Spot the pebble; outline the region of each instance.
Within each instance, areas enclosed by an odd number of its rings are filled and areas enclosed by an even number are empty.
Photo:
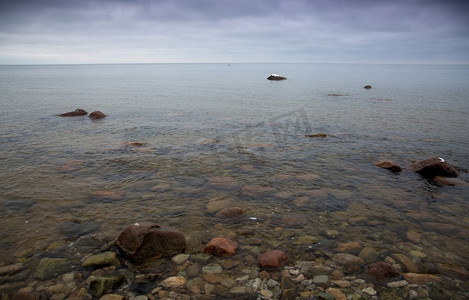
[[[388,282],[386,285],[391,288],[398,288],[403,287],[409,284],[408,283],[406,280],[399,280],[401,281]]]
[[[161,284],[162,285],[166,287],[182,287],[186,285],[186,281],[184,277],[171,276],[173,277],[169,277],[162,281]]]
[[[179,254],[177,255],[172,257],[171,260],[175,263],[179,265],[183,264],[184,263],[189,259],[190,255],[188,254]]]
[[[275,286],[279,285],[279,282],[276,281],[272,279],[269,279],[267,283],[268,287],[271,288],[275,287]]]
[[[373,296],[377,294],[376,289],[375,291],[372,287],[368,287],[364,289],[361,290],[365,293],[371,296]]]
[[[273,295],[273,292],[269,290],[263,289],[265,290],[261,290],[260,293],[262,296],[268,299],[272,299]]]
[[[219,265],[214,265],[210,266],[206,266],[202,267],[202,273],[208,274],[207,273],[219,274],[223,272],[223,270],[221,266]]]
[[[315,275],[313,278],[313,282],[318,285],[326,285],[328,283],[329,279],[330,278],[326,275]]]
[[[231,294],[236,295],[242,295],[246,293],[246,287],[242,286],[237,286],[233,288],[230,291]]]

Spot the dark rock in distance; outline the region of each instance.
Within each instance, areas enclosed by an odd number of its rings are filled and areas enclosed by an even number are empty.
[[[449,177],[457,177],[459,173],[456,169],[442,158],[440,157],[435,157],[420,161],[412,165],[411,168],[414,172],[418,173],[424,177],[432,179],[436,176]]]
[[[381,168],[389,170],[393,172],[400,172],[402,171],[402,167],[401,167],[397,164],[393,162],[389,161],[379,161],[374,164],[374,165]]]
[[[80,116],[84,116],[88,114],[85,110],[81,109],[76,109],[76,110],[69,112],[61,114],[58,116],[65,117]]]
[[[232,207],[224,209],[215,215],[217,217],[221,218],[234,219],[239,218],[247,213],[246,212],[244,209],[243,209],[239,207]]]
[[[368,85],[364,86],[364,89],[370,89],[373,87],[371,85]]]
[[[92,111],[94,112],[90,113],[88,117],[94,120],[99,119],[101,119],[107,116],[103,113],[99,111]]]
[[[133,260],[140,262],[153,258],[164,257],[169,257],[184,252],[186,248],[186,243],[184,235],[179,231],[175,229],[167,227],[162,227],[156,224],[150,223],[136,223],[133,225],[127,226],[119,236],[116,243],[117,247],[126,255]]]
[[[305,135],[305,137],[310,138],[323,138],[327,137],[327,134],[323,133],[317,133],[315,134],[309,134]]]
[[[367,268],[366,273],[376,279],[381,280],[394,277],[399,276],[399,272],[390,264],[385,262],[378,262],[376,263],[370,264]]]
[[[273,80],[275,81],[284,80],[288,79],[286,77],[275,74],[272,74],[268,77],[266,78],[269,80]]]

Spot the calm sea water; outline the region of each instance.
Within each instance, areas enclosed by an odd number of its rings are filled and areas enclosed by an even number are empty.
[[[434,267],[443,262],[468,268],[469,208],[468,187],[439,187],[408,170],[396,175],[372,165],[379,160],[393,160],[407,169],[412,162],[439,155],[462,171],[461,178],[468,181],[469,151],[469,66],[421,65],[286,64],[140,64],[123,65],[0,66],[0,216],[0,263],[10,263],[21,257],[32,257],[56,243],[66,244],[82,235],[94,232],[116,233],[130,223],[150,221],[178,228],[189,238],[189,252],[198,252],[210,238],[219,234],[232,235],[242,244],[241,251],[252,253],[272,248],[285,249],[293,258],[304,259],[316,250],[335,252],[337,242],[359,241],[361,245],[376,247],[385,254],[418,250],[426,255],[414,260]],[[220,209],[238,205],[247,211],[247,217],[236,222],[226,222],[214,216]],[[108,115],[104,120],[93,121],[85,117],[63,118],[57,115],[77,108],[101,111]],[[265,78],[272,73],[288,76],[287,81],[271,82]],[[408,231],[422,234],[421,242],[407,240]],[[304,138],[306,133],[326,133],[327,138]],[[141,142],[143,147],[128,146],[127,142]],[[374,86],[370,91],[362,88],[367,84]]]

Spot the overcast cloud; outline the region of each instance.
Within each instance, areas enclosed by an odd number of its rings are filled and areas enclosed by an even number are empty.
[[[207,0],[181,0],[103,1],[16,0],[0,2],[0,64],[81,63],[185,62],[357,62],[380,63],[469,63],[469,1],[397,0],[388,1],[372,0]]]

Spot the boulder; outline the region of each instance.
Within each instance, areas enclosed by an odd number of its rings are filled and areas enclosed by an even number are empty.
[[[435,157],[420,161],[412,165],[411,169],[426,178],[434,178],[435,176],[450,177],[457,177],[459,173],[456,169],[442,158],[440,157]]]
[[[34,277],[40,280],[47,280],[55,277],[60,274],[65,273],[70,270],[72,266],[70,262],[69,262],[64,258],[42,258],[39,263],[37,267],[35,272]]]
[[[229,257],[234,255],[238,246],[238,243],[228,238],[220,236],[220,237],[213,238],[208,244],[204,247],[203,252],[212,254],[213,255],[224,257]]]
[[[364,89],[370,89],[373,87],[371,85],[368,85],[364,86]]]
[[[277,81],[282,80],[286,80],[287,78],[276,74],[272,74],[268,77],[267,78],[268,80],[272,80]]]
[[[285,252],[284,252],[280,250],[272,250],[258,255],[258,263],[261,268],[274,269],[278,269],[282,267],[288,260],[288,257]]]
[[[130,258],[136,261],[141,262],[151,258],[160,257],[170,257],[185,251],[186,247],[186,243],[184,235],[179,231],[175,229],[167,227],[162,227],[156,224],[150,223],[136,223],[125,228],[118,238],[116,244],[119,249]]]
[[[96,267],[109,265],[118,267],[120,266],[120,262],[115,252],[110,251],[106,251],[108,252],[105,252],[90,256],[86,258],[82,265],[84,267]]]
[[[402,167],[395,163],[390,161],[379,161],[374,164],[374,165],[381,168],[389,170],[393,172],[400,172],[402,171]]]
[[[90,113],[88,117],[92,119],[101,119],[107,116],[103,113],[99,111],[92,111],[94,112]]]
[[[76,110],[69,112],[61,114],[58,116],[65,117],[82,116],[89,114],[84,110],[82,109],[76,109]]]

